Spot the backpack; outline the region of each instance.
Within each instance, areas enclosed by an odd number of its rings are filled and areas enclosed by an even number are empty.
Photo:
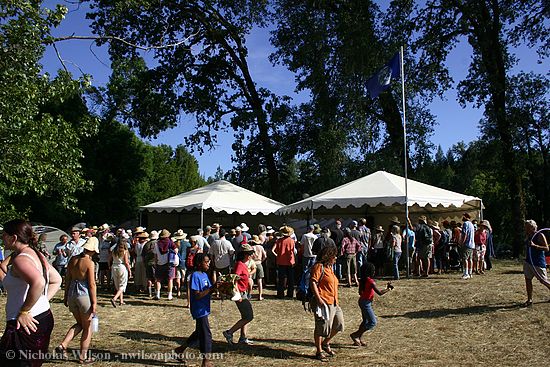
[[[417,241],[420,242],[421,246],[426,246],[432,243],[433,239],[432,233],[430,229],[427,225],[423,224],[424,225],[420,225],[420,227],[417,231]]]
[[[311,270],[315,264],[305,269],[300,279],[297,289],[296,296],[297,300],[301,301],[305,311],[306,309],[306,303],[309,303],[314,296],[313,292],[311,288]],[[322,265],[322,271],[319,280],[320,281],[324,275],[324,266]]]

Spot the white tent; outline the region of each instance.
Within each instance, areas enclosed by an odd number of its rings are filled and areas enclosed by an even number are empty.
[[[383,214],[399,215],[404,220],[405,192],[405,178],[382,171],[379,171],[338,187],[281,208],[277,213],[288,216],[297,217],[301,214],[306,214],[311,217],[334,217],[375,216]],[[408,204],[411,214],[427,214],[434,218],[447,218],[460,217],[461,213],[466,212],[479,216],[482,208],[482,199],[475,197],[461,194],[408,179]]]
[[[140,207],[140,212],[170,214],[187,212],[198,213],[200,210],[200,223],[201,229],[204,225],[204,217],[205,211],[212,217],[212,221],[219,221],[220,216],[225,216],[232,215],[238,219],[242,216],[267,216],[272,215],[279,209],[285,205],[283,204],[223,180],[211,184],[147,205]],[[176,223],[172,227],[181,227],[182,223]]]

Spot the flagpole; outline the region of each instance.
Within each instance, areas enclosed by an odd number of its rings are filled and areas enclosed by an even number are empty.
[[[407,258],[406,265],[407,277],[411,276],[410,275],[409,252],[409,222],[408,193],[408,165],[407,142],[406,117],[405,97],[404,74],[404,59],[403,46],[401,46],[400,51],[401,82],[402,88],[402,111],[403,119],[404,153],[404,166],[405,188],[405,206],[406,242],[406,254]]]

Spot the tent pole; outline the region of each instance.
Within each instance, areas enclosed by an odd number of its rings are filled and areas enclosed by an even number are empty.
[[[201,206],[201,214],[200,221],[201,225],[200,227],[203,231],[204,229],[204,216],[203,209]]]
[[[401,46],[400,51],[401,82],[402,90],[402,106],[404,145],[404,165],[405,187],[405,210],[406,232],[405,240],[406,254],[406,271],[407,277],[410,277],[409,252],[408,239],[409,229],[408,220],[409,216],[408,203],[408,165],[407,142],[406,117],[405,95],[404,74],[404,59],[403,46]]]

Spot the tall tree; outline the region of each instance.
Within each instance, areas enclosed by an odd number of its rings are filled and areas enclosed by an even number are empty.
[[[92,26],[95,33],[103,38],[103,43],[114,37],[125,42],[110,42],[109,51],[112,59],[113,73],[109,90],[115,110],[130,126],[138,127],[141,136],[154,136],[160,131],[175,125],[181,112],[192,114],[196,117],[196,132],[187,138],[188,146],[199,149],[216,144],[216,131],[232,129],[236,132],[233,146],[237,154],[245,149],[246,142],[253,143],[253,151],[258,169],[268,181],[269,193],[277,197],[280,191],[279,170],[276,144],[271,137],[277,135],[277,127],[272,122],[280,109],[270,109],[269,105],[277,105],[284,102],[265,89],[259,87],[252,78],[248,62],[248,52],[245,39],[254,24],[263,25],[266,11],[266,1],[237,0],[233,1],[146,1],[134,2],[128,1],[99,0],[91,1],[93,9],[89,16],[93,21]],[[153,50],[149,53],[143,53],[142,48]]]
[[[327,189],[355,177],[380,169],[401,173],[404,161],[403,126],[401,116],[401,99],[399,90],[382,93],[376,100],[370,98],[366,88],[368,79],[392,57],[407,38],[407,21],[411,8],[388,9],[386,14],[374,1],[348,2],[314,1],[296,2],[284,0],[275,1],[274,21],[277,27],[273,32],[272,41],[276,48],[271,60],[284,64],[296,74],[298,90],[310,90],[312,98],[300,107],[300,153],[308,156],[317,169],[319,175],[313,183],[318,190]],[[429,149],[427,136],[431,133],[434,120],[420,99],[416,98],[416,89],[408,89],[410,135],[409,148],[415,147],[413,154],[414,162]],[[407,57],[407,75],[414,74],[414,60]]]
[[[57,198],[64,208],[76,209],[76,192],[90,187],[91,183],[73,174],[81,168],[80,159],[82,153],[79,144],[81,139],[93,134],[96,126],[94,118],[90,116],[82,99],[83,90],[87,83],[86,79],[73,80],[67,72],[61,72],[54,80],[47,74],[41,74],[40,60],[44,52],[44,45],[51,41],[51,30],[61,22],[67,10],[62,5],[54,9],[43,8],[40,1],[15,0],[0,2],[0,79],[0,221],[30,212],[29,197],[39,200],[49,197]]]
[[[513,132],[516,128],[509,116],[509,106],[507,106],[506,93],[508,89],[508,76],[514,60],[510,53],[509,46],[513,41],[514,20],[523,19],[539,9],[541,2],[533,0],[525,1],[514,0],[500,1],[491,0],[455,1],[429,0],[419,11],[415,20],[418,26],[419,36],[417,44],[420,51],[420,61],[427,70],[448,77],[448,71],[443,63],[451,49],[461,40],[466,39],[474,51],[469,74],[459,85],[460,96],[464,102],[472,102],[485,106],[486,116],[495,123],[497,136],[501,140],[502,166],[507,178],[513,224],[515,231],[514,243],[515,255],[520,252],[523,234],[523,221],[525,217],[525,204],[522,180],[523,171],[515,150]],[[539,22],[544,22],[548,14],[540,14]],[[526,29],[524,30],[536,38],[540,36]]]

